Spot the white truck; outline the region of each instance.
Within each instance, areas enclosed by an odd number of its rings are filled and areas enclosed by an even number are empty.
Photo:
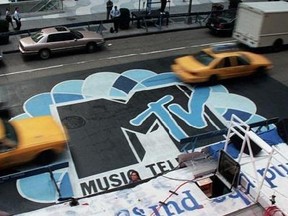
[[[252,48],[265,47],[272,47],[274,51],[278,51],[282,49],[284,44],[288,44],[288,2],[282,1],[270,1],[266,2],[254,2],[240,3],[238,7],[236,21],[235,26],[233,32],[233,38],[239,42],[248,46]]]

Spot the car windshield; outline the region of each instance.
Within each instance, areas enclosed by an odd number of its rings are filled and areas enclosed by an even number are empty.
[[[17,135],[15,130],[12,124],[8,121],[0,121],[2,122],[5,129],[5,132],[6,138],[10,139],[16,142],[18,141]]]
[[[12,145],[18,144],[18,138],[15,130],[13,126],[8,121],[2,120],[1,122],[0,120],[0,124],[4,124],[2,125],[3,127],[5,132],[5,136],[3,140],[1,140],[0,147],[0,152],[4,152],[14,147],[16,146],[11,147],[10,145],[6,146],[7,142],[6,144],[7,140],[10,143],[16,143]]]
[[[250,64],[250,60],[246,55],[242,54],[239,56],[239,59],[241,59],[242,64],[247,64],[245,65]]]
[[[213,57],[209,55],[205,52],[203,51],[201,51],[199,52],[195,54],[194,53],[194,58],[202,64],[207,66],[208,65],[214,60],[214,57]]]
[[[37,43],[39,41],[43,38],[43,33],[42,32],[38,32],[34,34],[31,36],[31,37],[33,41]]]
[[[219,23],[227,23],[231,21],[232,21],[232,19],[228,17],[219,17],[219,21],[218,19]]]
[[[232,11],[234,10],[230,11],[226,11],[222,12],[221,16],[219,17],[223,17],[221,18],[226,17],[228,20],[230,18],[231,19],[235,18],[236,14],[236,11]]]
[[[225,11],[221,13],[221,15],[214,17],[210,18],[215,22],[222,23],[226,23],[233,22],[235,19],[236,15],[235,11]]]
[[[83,36],[80,32],[75,30],[71,30],[71,31],[75,37],[75,38],[79,39],[83,38]]]

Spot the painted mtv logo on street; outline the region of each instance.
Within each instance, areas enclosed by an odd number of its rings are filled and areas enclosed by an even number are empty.
[[[76,167],[79,178],[82,178],[142,162],[149,163],[177,157],[181,149],[179,140],[195,133],[191,128],[197,128],[197,131],[202,128],[209,129],[215,129],[213,125],[207,121],[203,115],[205,107],[201,100],[202,96],[198,97],[198,90],[195,91],[195,104],[189,99],[190,91],[187,96],[180,87],[173,85],[173,86],[147,90],[135,92],[127,102],[123,102],[109,99],[97,99],[75,104],[66,105],[58,108],[59,114],[63,122],[69,127],[69,118],[73,120],[76,116],[81,119],[84,124],[76,128],[69,128],[70,140],[70,149],[74,163],[76,160]],[[209,93],[205,88],[199,90],[201,95]],[[87,169],[92,163],[94,168]],[[188,107],[188,111],[183,110]],[[98,164],[102,164],[99,166],[94,166]]]
[[[144,179],[172,169],[177,165],[176,157],[181,152],[190,151],[179,144],[180,140],[190,136],[225,127],[233,113],[248,123],[264,119],[256,114],[256,106],[251,100],[239,95],[232,94],[222,85],[207,87],[201,87],[185,85],[177,79],[173,73],[157,74],[151,71],[137,69],[127,71],[121,74],[108,72],[92,74],[84,80],[69,80],[58,84],[50,92],[34,96],[25,103],[24,109],[28,112],[20,117],[50,114],[50,105],[56,106],[61,120],[68,127],[70,138],[69,147],[75,169],[75,175],[79,177],[80,193],[85,195],[128,183],[127,172],[131,169],[137,169]],[[46,104],[41,110],[36,104],[40,102]]]

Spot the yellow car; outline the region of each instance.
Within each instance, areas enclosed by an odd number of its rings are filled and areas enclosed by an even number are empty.
[[[29,162],[34,160],[38,163],[42,165],[50,163],[54,160],[56,155],[62,152],[66,149],[67,138],[66,133],[62,125],[57,122],[50,116],[44,116],[40,117],[36,117],[18,120],[7,121],[7,120],[0,119],[0,170],[12,167]]]
[[[254,73],[262,73],[272,68],[272,62],[262,55],[250,52],[244,51],[238,51],[236,47],[231,45],[218,45],[207,48],[193,55],[176,58],[171,68],[181,80],[187,83],[211,82],[213,83],[219,80],[245,76],[251,75]]]

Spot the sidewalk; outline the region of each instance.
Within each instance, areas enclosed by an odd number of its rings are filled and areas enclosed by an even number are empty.
[[[79,23],[84,22],[98,21],[106,19],[106,11],[103,12],[93,13],[93,5],[90,4],[90,9],[84,13],[82,9],[79,13],[79,9],[82,7],[71,6],[69,7],[67,6],[63,9],[66,11],[60,11],[57,13],[49,14],[38,16],[33,16],[33,14],[23,14],[22,25],[21,30],[28,30],[34,28],[43,28],[49,26],[66,25]],[[117,33],[110,33],[110,28],[114,25],[111,23],[107,23],[103,24],[101,32],[106,41],[111,39],[127,37],[149,34],[161,33],[169,31],[174,31],[193,28],[202,28],[201,23],[195,23],[195,20],[192,20],[192,24],[187,24],[184,16],[177,18],[169,18],[169,25],[162,24],[161,26],[155,26],[149,25],[147,29],[143,28],[137,28],[136,22],[130,22],[130,28],[126,30],[121,30]],[[18,52],[18,43],[21,37],[29,36],[27,34],[10,35],[10,43],[6,45],[1,45],[0,48],[3,52],[5,54],[14,52]],[[181,0],[182,5],[174,6],[169,7],[168,3],[166,9],[171,14],[188,13],[188,2],[190,1],[184,2]],[[193,5],[191,12],[206,12],[210,11],[213,3],[208,0],[208,3]],[[95,31],[98,29],[99,25],[88,25],[86,26],[80,26],[76,28],[79,28]],[[228,2],[221,2],[225,5],[225,10],[228,6]],[[130,10],[130,13],[139,9],[134,8]],[[104,4],[102,8],[106,9]],[[66,1],[71,3],[71,0]]]

